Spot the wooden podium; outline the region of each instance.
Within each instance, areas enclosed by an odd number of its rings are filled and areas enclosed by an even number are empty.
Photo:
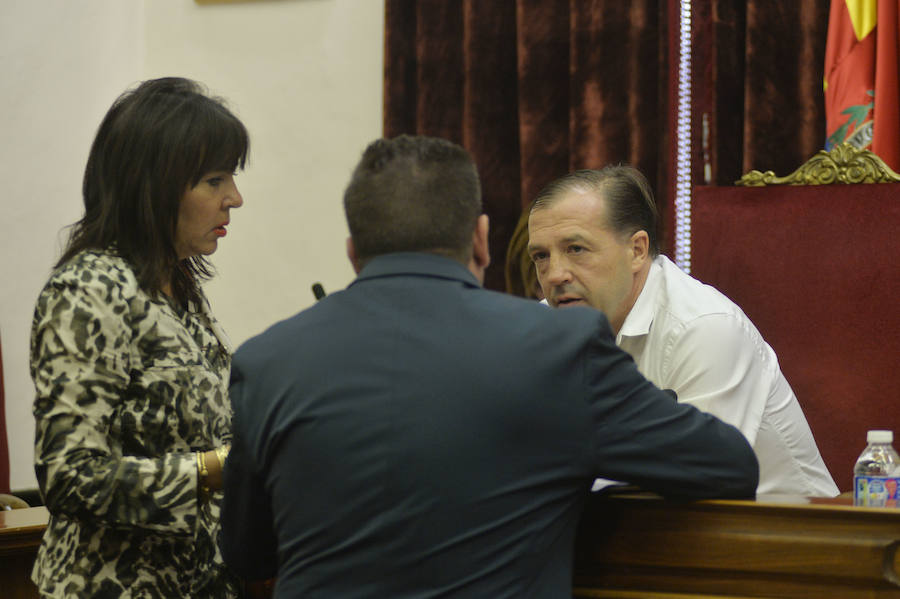
[[[787,496],[763,496],[754,501],[706,501],[677,504],[646,494],[593,496],[579,529],[575,558],[574,597],[620,599],[803,598],[867,599],[900,597],[900,555],[900,508],[854,508],[851,498],[815,499]]]
[[[38,597],[37,587],[30,581],[30,574],[43,533],[48,521],[49,514],[44,506],[6,511],[0,511],[0,587],[2,596],[6,599],[32,599]]]
[[[765,495],[754,501],[706,501],[677,504],[652,495],[635,493],[612,495],[592,494],[580,526],[576,545],[573,597],[612,599],[710,599],[714,598],[845,599],[900,598],[900,508],[854,508],[851,498],[821,499]],[[37,590],[28,578],[48,516],[45,507],[0,512],[0,595],[6,599],[37,598]]]

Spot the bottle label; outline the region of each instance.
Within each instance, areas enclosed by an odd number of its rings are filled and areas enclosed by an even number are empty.
[[[854,480],[854,504],[859,506],[878,507],[900,507],[900,498],[897,493],[900,489],[900,478],[879,476],[865,476],[855,475]]]

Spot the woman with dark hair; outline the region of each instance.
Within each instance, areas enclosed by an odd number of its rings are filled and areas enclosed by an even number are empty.
[[[37,301],[31,339],[31,372],[36,389],[35,471],[50,517],[32,574],[43,597],[237,597],[237,579],[224,567],[218,548],[221,469],[231,441],[231,415],[227,389],[232,349],[212,314],[199,284],[212,274],[207,258],[226,234],[230,210],[244,203],[233,179],[236,170],[245,166],[250,141],[245,127],[218,99],[209,97],[198,83],[178,77],[145,81],[116,100],[101,123],[88,158],[83,185],[84,217],[73,226],[67,246]]]

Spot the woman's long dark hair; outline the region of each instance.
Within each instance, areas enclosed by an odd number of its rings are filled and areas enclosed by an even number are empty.
[[[162,78],[144,82],[119,97],[104,117],[90,151],[83,182],[84,217],[72,226],[69,240],[57,267],[84,249],[112,249],[131,264],[141,287],[151,295],[158,295],[169,281],[174,298],[182,307],[199,301],[199,282],[211,276],[211,266],[202,255],[180,260],[175,249],[175,236],[180,202],[186,190],[196,185],[205,174],[214,171],[233,171],[244,168],[249,148],[249,137],[245,127],[224,105],[220,99],[208,96],[201,84],[184,78]]]

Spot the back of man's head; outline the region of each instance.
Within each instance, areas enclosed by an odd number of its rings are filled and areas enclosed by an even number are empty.
[[[640,230],[646,231],[648,235],[650,255],[655,257],[659,254],[658,231],[658,211],[650,184],[641,172],[632,167],[624,165],[610,165],[598,170],[579,170],[568,174],[552,182],[541,191],[532,203],[531,212],[548,207],[568,192],[592,192],[605,201],[607,220],[606,225],[613,231],[629,236]]]
[[[402,135],[392,139],[379,139],[368,146],[354,172],[344,195],[344,208],[357,259],[361,266],[378,255],[399,252],[423,252],[440,254],[465,263],[471,258],[473,230],[481,210],[480,183],[475,165],[465,149],[444,139]]]

